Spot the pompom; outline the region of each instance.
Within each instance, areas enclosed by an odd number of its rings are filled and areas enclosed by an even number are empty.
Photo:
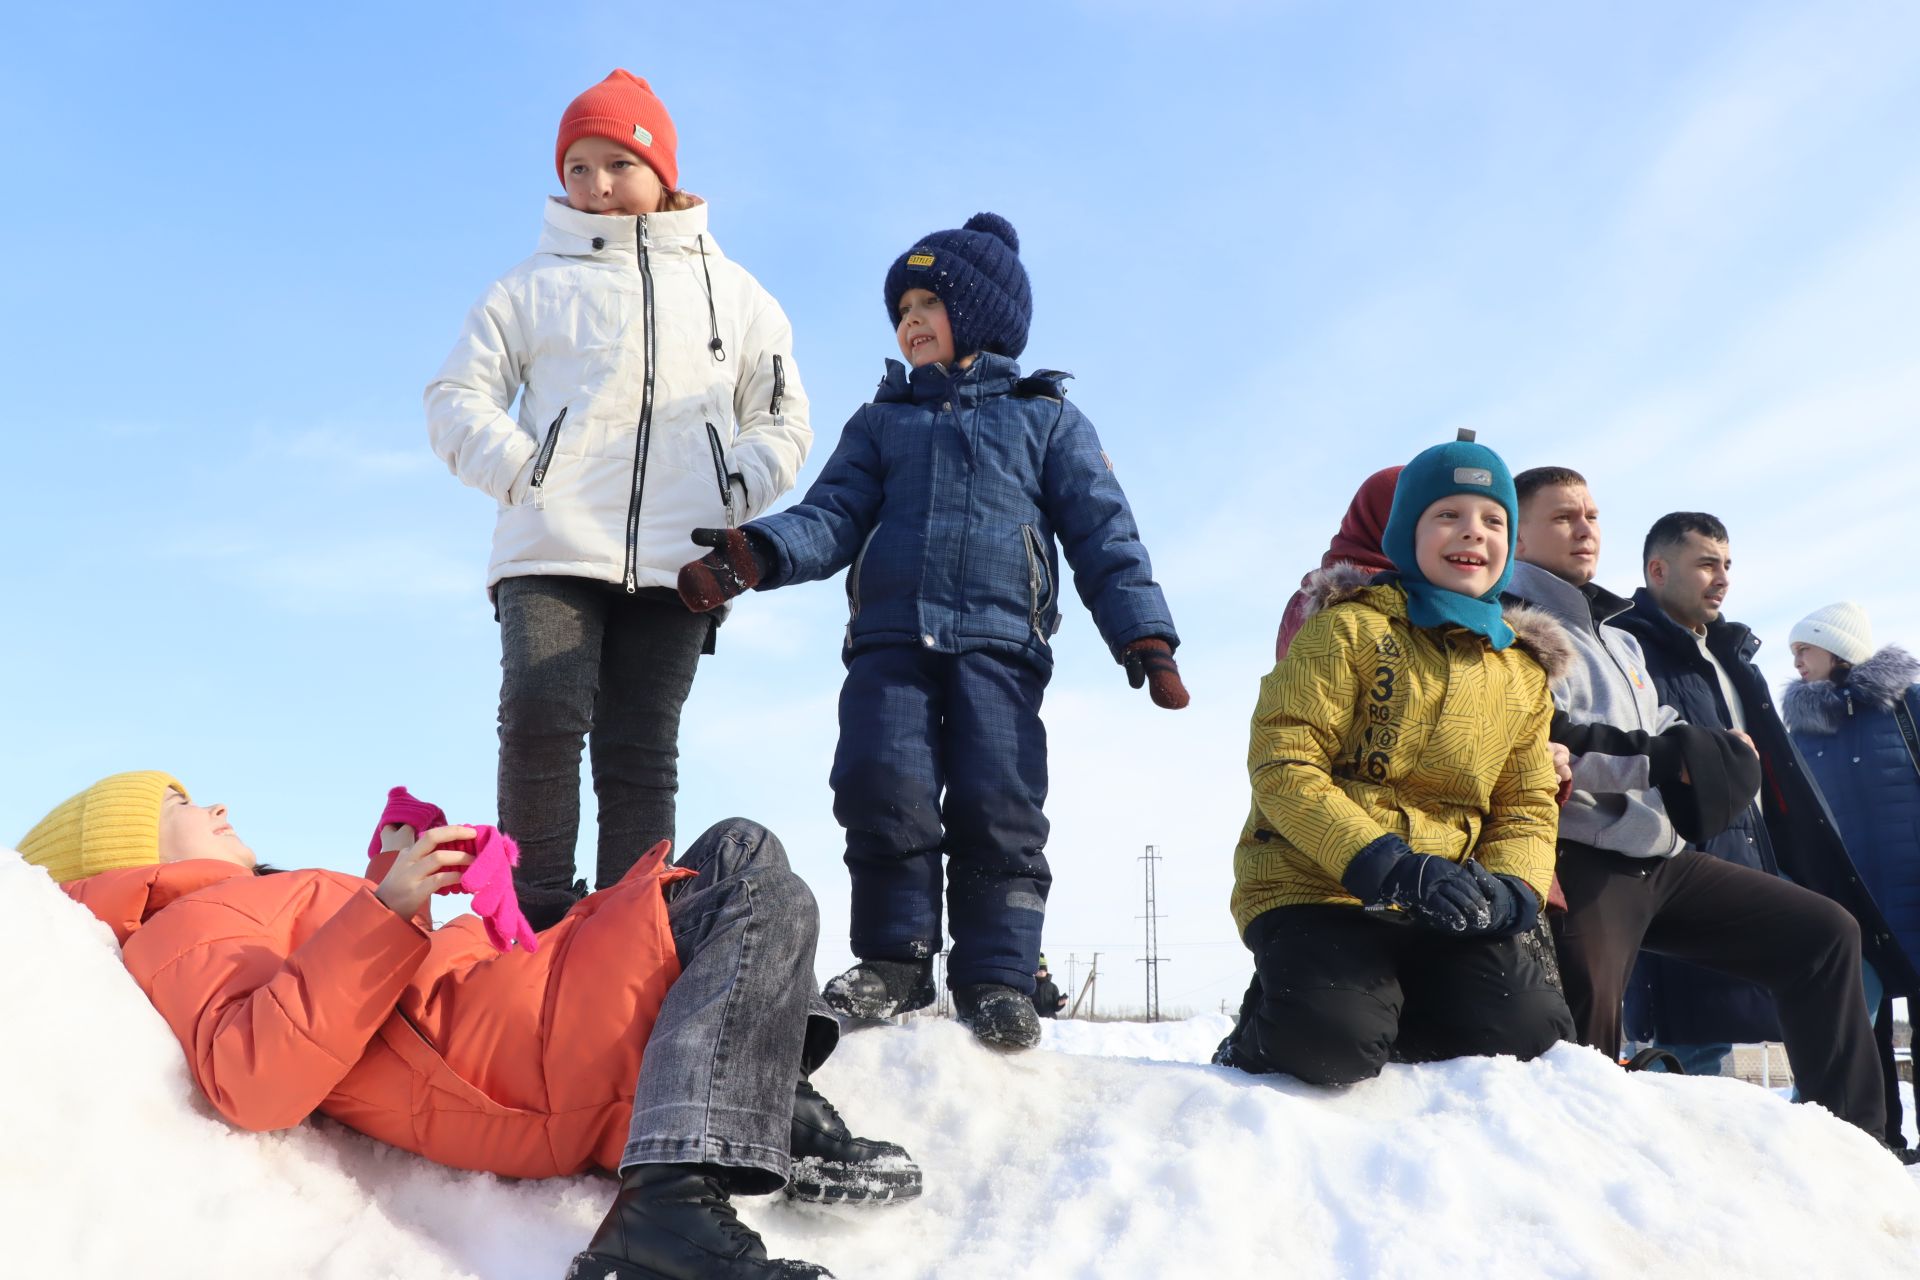
[[[1005,243],[1009,249],[1017,254],[1019,250],[1019,240],[1014,228],[1008,221],[999,215],[989,212],[980,212],[969,218],[964,225],[964,230],[990,234]]]

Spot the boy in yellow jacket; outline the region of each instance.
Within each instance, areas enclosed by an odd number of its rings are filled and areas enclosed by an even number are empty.
[[[1534,610],[1502,611],[1517,504],[1511,474],[1497,453],[1464,437],[1419,454],[1400,476],[1383,542],[1397,573],[1371,577],[1341,565],[1319,576],[1314,613],[1261,687],[1248,754],[1254,801],[1236,851],[1232,910],[1257,969],[1240,1021],[1216,1060],[1253,1072],[1285,1072],[1312,1083],[1345,1084],[1376,1076],[1390,1057],[1417,1062],[1474,1054],[1533,1057],[1574,1032],[1565,1001],[1517,937],[1534,927],[1554,870],[1557,780],[1549,745],[1550,677],[1571,651],[1557,624]]]

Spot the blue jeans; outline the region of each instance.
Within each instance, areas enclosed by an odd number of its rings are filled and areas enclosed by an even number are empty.
[[[779,839],[760,825],[736,817],[709,827],[675,862],[698,875],[668,886],[668,915],[682,971],[666,995],[641,1062],[622,1170],[646,1163],[698,1163],[728,1166],[732,1190],[749,1194],[771,1193],[788,1178],[791,1119],[796,1082],[829,1056],[839,1025],[818,995],[813,977],[819,913],[809,887],[790,867]]]
[[[1043,850],[1050,827],[1042,811],[1047,789],[1046,739],[1039,712],[1048,674],[1011,655],[986,651],[946,654],[898,644],[853,653],[839,703],[840,735],[831,774],[835,816],[846,831],[846,859],[852,882],[851,951],[862,959],[910,960],[931,957],[941,949],[942,853],[946,856],[946,895],[953,945],[947,968],[950,986],[995,982],[1032,994],[1051,873]]]

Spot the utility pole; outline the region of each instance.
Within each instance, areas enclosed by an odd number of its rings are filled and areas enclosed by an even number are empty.
[[[1078,1017],[1082,999],[1087,1002],[1087,1017],[1091,1020],[1095,1015],[1095,1008],[1097,993],[1098,961],[1100,953],[1096,951],[1092,955],[1092,960],[1088,977],[1077,993],[1068,1012],[1068,1018]]]
[[[1070,993],[1076,991],[1077,957],[1074,953],[1069,953],[1069,981],[1066,989]]]
[[[1157,954],[1157,922],[1160,917],[1157,911],[1156,882],[1156,864],[1160,859],[1155,846],[1148,845],[1141,860],[1145,865],[1145,955],[1141,962],[1145,965],[1146,1018],[1150,1023],[1159,1021],[1159,995],[1158,966],[1165,961]]]

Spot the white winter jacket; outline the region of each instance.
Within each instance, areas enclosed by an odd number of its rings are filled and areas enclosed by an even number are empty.
[[[486,586],[510,576],[545,574],[584,577],[637,586],[673,586],[679,566],[706,553],[688,538],[694,527],[739,524],[761,513],[794,484],[811,442],[807,403],[792,359],[790,325],[778,304],[748,273],[723,255],[707,230],[707,205],[631,218],[583,213],[550,199],[538,251],[489,288],[424,397],[433,450],[463,482],[491,494],[500,504]]]

